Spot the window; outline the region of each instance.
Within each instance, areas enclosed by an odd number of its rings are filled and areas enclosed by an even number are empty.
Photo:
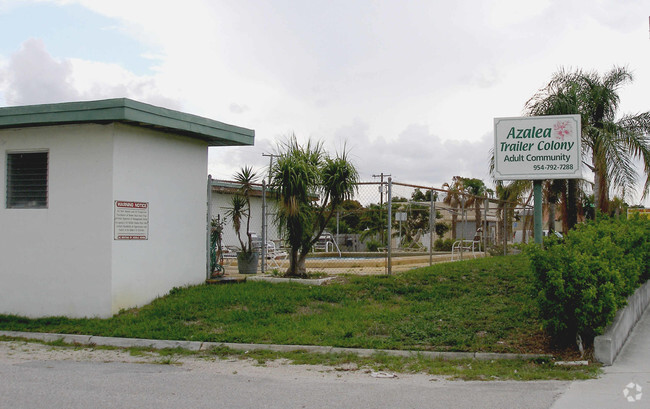
[[[7,156],[7,183],[6,208],[47,208],[48,202],[48,152],[37,152],[35,153],[9,153]]]

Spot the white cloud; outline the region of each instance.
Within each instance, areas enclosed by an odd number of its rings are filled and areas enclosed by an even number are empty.
[[[20,50],[11,56],[1,75],[5,78],[4,85],[4,94],[6,102],[10,105],[38,104],[59,101],[71,101],[77,99],[79,95],[70,83],[72,75],[72,66],[70,62],[56,60],[48,54],[42,41],[34,39],[30,39],[23,44]]]
[[[229,107],[230,112],[237,114],[240,114],[245,112],[249,110],[250,108],[246,105],[242,105],[235,103],[231,103]]]
[[[627,65],[637,73],[635,83],[621,90],[621,112],[648,111],[647,91],[650,87],[650,48],[646,4],[627,0],[543,0],[532,4],[511,0],[460,0],[456,2],[345,1],[341,0],[300,2],[281,0],[266,2],[243,0],[232,2],[188,0],[181,3],[153,1],[50,0],[57,4],[77,4],[114,19],[117,28],[148,48],[153,76],[136,76],[129,67],[41,54],[41,60],[54,68],[42,78],[61,80],[49,93],[84,98],[105,97],[125,93],[134,98],[168,106],[174,104],[189,112],[256,130],[256,148],[210,149],[210,172],[228,175],[247,160],[266,167],[268,158],[262,158],[261,152],[272,150],[275,139],[292,131],[302,138],[322,139],[337,148],[346,137],[365,173],[388,172],[406,178],[438,185],[456,175],[487,178],[487,152],[494,117],[519,115],[527,99],[561,66],[605,71],[614,65]],[[25,82],[14,78],[10,87],[3,86],[5,99],[34,96]],[[14,57],[1,65],[8,68]]]
[[[490,183],[488,171],[489,150],[493,144],[492,134],[484,134],[479,141],[445,141],[430,132],[427,126],[419,125],[410,125],[394,139],[379,138],[371,141],[368,134],[368,125],[358,120],[337,130],[334,137],[322,141],[326,150],[332,154],[347,149],[351,160],[357,168],[363,181],[373,181],[372,174],[391,174],[395,181],[439,188],[445,182],[450,182],[453,176],[476,177]],[[210,172],[214,178],[229,179],[242,164],[251,165],[266,175],[269,159],[261,154],[277,153],[277,146],[284,138],[280,137],[272,142],[266,139],[261,140],[255,147],[243,148],[239,147],[219,148],[212,148],[210,154]],[[309,138],[299,137],[303,141]]]
[[[20,49],[12,55],[5,64],[0,65],[0,73],[2,74],[4,99],[8,105],[24,105],[82,100],[126,97],[170,108],[179,108],[179,103],[160,94],[154,77],[139,77],[118,65],[73,59],[58,59],[49,54],[43,41],[38,39],[29,39],[23,43]]]

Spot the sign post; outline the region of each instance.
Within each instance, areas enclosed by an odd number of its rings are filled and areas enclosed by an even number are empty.
[[[549,179],[577,179],[582,178],[581,165],[581,120],[579,115],[561,115],[555,116],[500,118],[494,118],[494,135],[495,139],[494,156],[494,175],[496,180],[532,180],[534,192],[534,234],[536,243],[542,244],[542,181]]]
[[[534,208],[534,235],[535,243],[541,245],[543,241],[542,238],[543,227],[542,224],[543,215],[542,208],[542,180],[533,180]]]

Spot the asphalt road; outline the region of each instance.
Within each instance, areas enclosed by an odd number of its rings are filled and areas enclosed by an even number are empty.
[[[187,359],[176,364],[154,363],[154,358],[133,357],[124,352],[89,352],[85,350],[58,352],[38,344],[0,343],[0,408],[85,408],[283,408],[500,408],[550,408],[557,397],[569,387],[569,382],[473,382],[451,381],[424,375],[400,375],[396,378],[375,378],[369,372],[337,370],[332,368],[285,365],[278,363],[264,367],[256,366],[253,362]]]

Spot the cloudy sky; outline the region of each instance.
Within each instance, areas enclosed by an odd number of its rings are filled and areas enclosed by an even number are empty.
[[[263,153],[273,153],[278,142],[290,134],[322,141],[331,152],[347,146],[363,180],[371,181],[373,174],[388,173],[401,182],[438,187],[456,175],[490,180],[487,163],[493,140],[493,117],[520,116],[525,102],[561,67],[605,71],[617,64],[631,68],[636,80],[621,90],[621,112],[632,113],[650,110],[650,72],[649,3],[636,0],[459,0],[455,1],[385,0],[186,0],[179,2],[140,0],[0,0],[0,106],[125,97],[203,116],[256,130],[255,147],[210,148],[209,171],[215,178],[229,178],[238,167],[247,163],[261,169],[269,164]]]

